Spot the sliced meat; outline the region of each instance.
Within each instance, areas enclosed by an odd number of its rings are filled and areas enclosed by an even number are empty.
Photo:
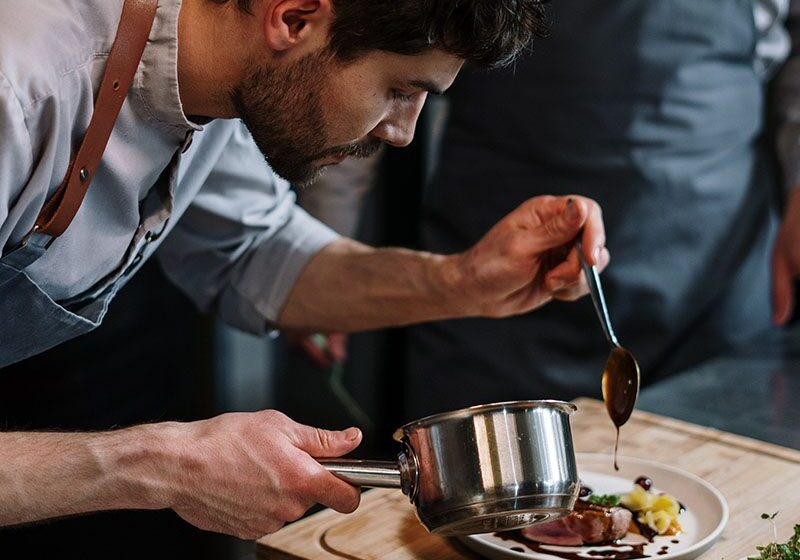
[[[573,532],[565,522],[566,518],[560,518],[555,520],[540,523],[521,529],[521,533],[525,538],[545,544],[565,546],[580,546],[584,543],[581,535]]]
[[[583,544],[606,544],[622,538],[626,535],[632,518],[631,512],[625,508],[617,507],[608,508],[589,503],[582,500],[578,500],[574,509],[568,516],[551,521],[537,524],[521,530],[522,535],[527,538],[541,543],[566,546],[579,546]]]

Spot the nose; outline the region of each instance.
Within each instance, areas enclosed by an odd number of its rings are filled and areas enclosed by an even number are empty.
[[[413,140],[418,119],[426,98],[426,94],[423,93],[416,95],[413,101],[395,105],[386,117],[373,130],[372,135],[387,144],[397,147],[404,147],[409,145]]]

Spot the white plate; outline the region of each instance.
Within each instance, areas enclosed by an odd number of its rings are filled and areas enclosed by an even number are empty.
[[[693,474],[658,462],[628,457],[619,457],[620,471],[613,471],[613,456],[602,454],[576,454],[580,479],[597,494],[621,494],[629,492],[635,479],[643,475],[653,479],[653,491],[671,494],[686,507],[679,519],[684,532],[676,537],[669,536],[655,537],[654,542],[645,546],[643,553],[658,560],[690,560],[705,552],[717,541],[728,521],[729,509],[726,500],[716,488]],[[492,533],[461,537],[462,541],[471,549],[492,560],[562,560],[561,557],[531,550],[521,543],[513,540],[504,540]],[[603,559],[603,555],[590,555],[590,551],[600,551],[609,548],[601,546],[559,547],[542,545],[553,550],[576,553],[581,557],[593,560]],[[629,533],[623,541],[633,543],[644,541],[641,536]],[[658,554],[664,545],[669,547],[667,554]]]

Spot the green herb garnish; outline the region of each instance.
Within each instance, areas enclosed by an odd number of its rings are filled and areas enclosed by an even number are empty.
[[[618,495],[592,495],[587,499],[590,503],[604,507],[614,507],[620,505],[621,497]]]
[[[759,556],[749,557],[748,560],[800,560],[800,524],[794,526],[794,535],[785,543],[780,543],[774,542],[764,546],[758,546]],[[776,514],[762,514],[763,519],[773,520]]]

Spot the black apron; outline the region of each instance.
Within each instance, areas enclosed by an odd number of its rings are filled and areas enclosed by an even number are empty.
[[[427,250],[450,253],[470,247],[497,221],[523,201],[535,195],[579,193],[596,199],[603,207],[612,261],[603,278],[618,337],[640,360],[643,384],[663,378],[770,327],[770,254],[777,223],[773,205],[775,187],[770,161],[758,141],[762,130],[763,86],[753,68],[756,39],[752,0],[560,0],[549,5],[553,32],[512,68],[494,73],[465,73],[452,88],[450,116],[438,169],[424,199],[423,242]],[[526,315],[503,320],[470,319],[425,325],[412,329],[406,397],[408,418],[482,402],[510,399],[600,396],[600,376],[608,350],[588,297],[575,304],[556,302]]]

